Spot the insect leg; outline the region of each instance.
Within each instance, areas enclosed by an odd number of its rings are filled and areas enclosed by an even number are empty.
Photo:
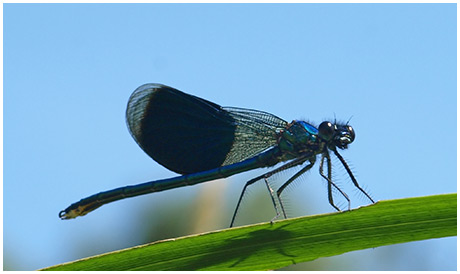
[[[355,186],[373,203],[375,203],[375,201],[360,187],[351,170],[341,155],[335,150],[334,149],[334,154],[338,157],[342,164],[345,168]]]
[[[315,162],[315,158],[311,159],[310,158],[310,163],[295,174],[284,183],[277,191],[277,196],[284,216],[284,218],[288,218],[287,217],[281,198],[281,194],[286,187],[301,175],[307,171],[313,166]],[[273,221],[279,216],[275,216],[275,218],[271,220]]]
[[[351,203],[349,198],[332,180],[332,169],[331,160],[328,152],[327,151],[322,154],[320,165],[320,175],[325,179],[328,181],[328,197],[329,203],[338,211],[342,211],[334,204],[333,200],[332,191],[332,186],[334,186],[345,198],[348,202],[349,208],[350,210],[350,205]],[[328,174],[327,177],[325,175],[323,171],[324,159],[326,158]]]
[[[264,181],[271,196],[272,202],[274,206],[277,216],[281,215],[280,214],[276,202],[273,189],[270,187],[267,179],[273,175],[280,172],[295,166],[301,164],[307,160],[307,157],[301,157],[296,159],[295,159],[280,167],[274,170],[268,172],[252,179],[247,182],[243,188],[242,192],[237,203],[237,206],[234,212],[231,222],[230,227],[234,226],[233,225],[238,211],[242,200],[248,186],[249,186],[262,179],[264,179]]]

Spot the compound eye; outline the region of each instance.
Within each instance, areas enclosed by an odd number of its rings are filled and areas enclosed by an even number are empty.
[[[327,141],[331,140],[334,134],[335,130],[335,126],[330,122],[325,121],[320,124],[318,128],[318,134],[320,138]]]
[[[355,137],[355,133],[353,128],[351,128],[353,127],[348,125],[347,128],[347,130],[350,135],[350,143],[354,141]]]

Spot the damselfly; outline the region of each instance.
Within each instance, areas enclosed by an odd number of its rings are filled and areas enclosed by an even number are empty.
[[[247,182],[244,186],[231,221],[230,227],[234,224],[235,218],[247,188],[258,181],[263,180],[268,188],[276,213],[275,219],[282,214],[287,218],[281,195],[289,184],[313,167],[318,157],[320,158],[319,169],[320,175],[327,181],[328,197],[329,202],[336,210],[341,211],[334,203],[332,192],[334,187],[347,201],[350,208],[350,199],[332,180],[331,152],[339,159],[355,186],[374,204],[374,201],[359,185],[347,163],[339,153],[337,149],[345,149],[355,140],[355,133],[351,125],[325,121],[317,127],[304,121],[295,120],[289,123],[274,115],[261,111],[230,107],[223,107],[211,102],[161,84],[145,84],[136,89],[129,100],[126,112],[126,118],[129,130],[138,145],[153,159],[170,170],[183,175],[173,178],[153,181],[141,184],[122,187],[92,195],[73,204],[58,214],[61,219],[70,219],[84,215],[107,203],[130,197],[196,184],[230,176],[235,174],[262,167],[272,167],[278,163],[282,165]],[[275,190],[269,185],[268,178],[275,174],[299,165],[301,169]]]

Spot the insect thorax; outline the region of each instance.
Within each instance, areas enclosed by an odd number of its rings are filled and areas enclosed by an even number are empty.
[[[278,145],[284,156],[288,158],[296,158],[302,155],[309,154],[313,156],[321,152],[322,150],[322,143],[317,135],[318,131],[315,127],[303,121],[298,121],[294,120],[293,122],[289,123],[287,127],[279,133],[278,141]]]

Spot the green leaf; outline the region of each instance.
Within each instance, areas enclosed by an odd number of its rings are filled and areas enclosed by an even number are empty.
[[[97,256],[48,268],[44,270],[261,270],[276,269],[297,263],[309,261],[322,257],[336,255],[351,251],[413,241],[452,236],[456,236],[457,212],[457,194],[446,194],[432,196],[381,201],[372,205],[345,212],[304,217],[278,221],[273,224],[267,223],[252,225],[162,241]]]

